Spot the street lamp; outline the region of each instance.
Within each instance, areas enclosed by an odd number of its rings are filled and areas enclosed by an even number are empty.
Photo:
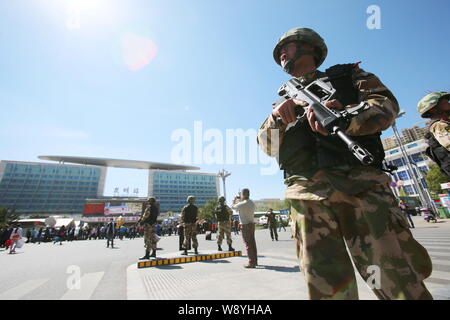
[[[427,187],[424,184],[423,189],[426,196],[427,202],[431,205],[435,212],[436,213],[438,212],[437,208],[429,192]],[[421,179],[421,183],[424,179],[425,180],[420,169],[416,163],[415,162],[411,162],[412,165],[414,165],[416,170],[417,170],[419,177]]]
[[[398,131],[397,130],[396,124],[395,120],[392,126],[392,127],[398,144],[407,167],[407,171],[409,175],[412,179],[415,187],[417,190],[419,197],[421,205],[421,206],[425,206],[428,202],[426,197],[423,195],[421,186],[418,182],[414,171],[411,164],[409,157],[406,152],[400,138]],[[399,118],[404,115],[405,115],[405,111],[401,110],[398,115],[397,118]]]
[[[223,182],[223,195],[226,199],[226,195],[225,180],[226,178],[231,175],[231,172],[228,172],[223,169],[218,172],[218,176],[222,178]]]

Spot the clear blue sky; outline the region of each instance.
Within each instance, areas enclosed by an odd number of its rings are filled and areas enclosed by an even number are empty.
[[[0,130],[0,160],[38,161],[38,155],[72,155],[172,162],[171,153],[177,142],[170,140],[174,130],[185,129],[194,136],[194,121],[202,121],[203,130],[218,129],[224,136],[227,129],[256,130],[271,110],[271,103],[277,100],[277,88],[289,78],[272,60],[272,50],[278,38],[290,28],[301,26],[313,28],[325,39],[330,53],[321,69],[340,63],[362,61],[361,67],[376,74],[393,91],[406,115],[398,120],[399,130],[421,121],[416,111],[417,101],[429,91],[449,90],[449,20],[450,4],[449,0],[413,1],[371,1],[351,0],[339,1],[197,0],[193,1],[109,0],[0,0],[0,104],[2,119]],[[253,198],[283,198],[282,174],[261,175],[262,164],[238,164],[193,164],[201,167],[201,171],[215,173],[223,167],[232,173],[226,184],[229,198],[241,188],[251,188]],[[140,170],[109,169],[105,193],[111,196],[115,187],[139,188],[141,197],[147,190],[147,172]],[[370,15],[366,11],[370,5],[378,5],[381,11],[381,29],[369,30],[365,24]],[[386,130],[384,137],[392,135],[392,130]]]

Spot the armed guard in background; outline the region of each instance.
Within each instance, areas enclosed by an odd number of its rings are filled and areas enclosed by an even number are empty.
[[[429,118],[433,120],[429,126],[426,136],[429,146],[426,151],[426,153],[440,168],[442,172],[450,178],[450,102],[449,104],[450,92],[440,91],[428,94],[419,101],[418,106],[418,111],[423,118]]]
[[[221,196],[218,201],[217,205],[215,209],[215,216],[218,222],[218,238],[217,236],[218,251],[222,251],[222,242],[224,238],[224,233],[227,240],[228,247],[228,251],[236,251],[232,246],[231,229],[231,222],[232,210],[225,202],[225,197]]]
[[[183,245],[184,251],[181,255],[187,255],[188,253],[187,251],[189,246],[189,242],[192,241],[192,246],[195,250],[195,254],[198,254],[198,242],[196,237],[197,231],[197,223],[198,207],[194,205],[195,200],[195,196],[188,196],[187,201],[188,205],[184,206],[182,210],[181,215],[180,221],[184,226],[184,241]]]
[[[371,267],[376,266],[380,282],[371,287],[379,299],[433,299],[422,281],[431,275],[432,265],[428,253],[413,237],[388,185],[389,176],[381,170],[384,153],[380,138],[381,131],[391,127],[398,113],[399,108],[396,98],[376,76],[359,68],[359,63],[339,65],[328,68],[324,73],[317,69],[326,58],[328,50],[324,41],[314,30],[307,28],[296,28],[290,30],[280,38],[273,51],[274,60],[296,80],[281,87],[288,88],[294,95],[287,95],[285,90],[278,91],[284,97],[276,103],[271,113],[261,126],[258,135],[258,143],[265,153],[276,158],[285,176],[286,192],[285,197],[290,200],[296,246],[301,268],[307,283],[310,299],[358,299],[357,283],[353,268],[352,261],[363,278],[369,282],[373,273]]]
[[[148,205],[145,209],[141,217],[137,222],[144,226],[144,241],[146,249],[145,254],[140,260],[149,259],[151,256],[156,258],[156,254],[157,244],[155,237],[156,233],[157,218],[159,214],[159,208],[154,197],[149,197],[147,201]],[[152,253],[150,256],[150,249],[152,249]]]
[[[266,213],[265,216],[267,217],[267,221],[268,227],[270,230],[270,235],[273,242],[275,238],[276,241],[278,241],[277,224],[276,216],[271,207]]]

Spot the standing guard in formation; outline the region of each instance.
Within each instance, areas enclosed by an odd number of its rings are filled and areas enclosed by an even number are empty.
[[[221,245],[224,238],[224,234],[226,235],[228,247],[228,251],[236,251],[232,246],[231,231],[231,222],[232,210],[225,202],[225,197],[221,196],[218,201],[215,211],[215,216],[218,222],[218,236],[217,241],[218,247],[218,251],[222,251]]]
[[[159,209],[157,205],[155,197],[148,197],[148,205],[145,209],[141,217],[137,222],[140,223],[144,226],[144,241],[146,249],[144,257],[140,258],[140,260],[148,259],[151,257],[157,258],[156,257],[157,242],[155,237],[156,231],[157,218],[159,214]],[[152,249],[152,253],[150,256],[150,249]]]
[[[189,242],[192,241],[192,246],[195,250],[195,254],[198,254],[198,242],[196,237],[197,231],[197,223],[198,207],[194,205],[195,200],[195,196],[188,196],[187,200],[188,204],[184,206],[182,210],[180,222],[184,225],[184,240],[183,247],[184,251],[181,255],[187,255],[188,253],[187,251],[189,246]]]

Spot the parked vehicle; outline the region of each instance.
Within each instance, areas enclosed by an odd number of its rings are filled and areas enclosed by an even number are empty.
[[[420,213],[423,218],[428,222],[433,221],[434,221],[436,224],[437,220],[432,212],[432,211],[427,208],[420,208]]]
[[[265,226],[269,225],[268,224],[268,217],[264,216],[261,216],[258,221],[258,225]]]

